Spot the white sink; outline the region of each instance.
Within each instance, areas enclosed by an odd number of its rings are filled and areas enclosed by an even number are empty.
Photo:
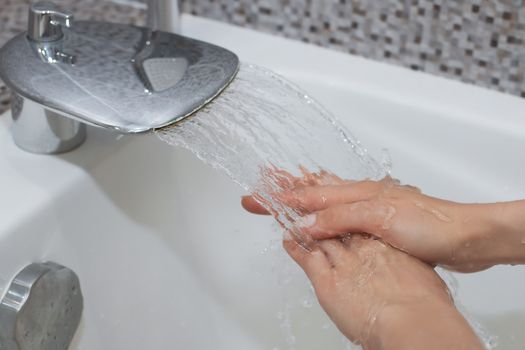
[[[76,151],[60,156],[31,155],[16,148],[9,134],[10,116],[4,115],[0,120],[0,292],[4,291],[13,275],[32,261],[51,260],[72,268],[80,277],[85,303],[83,319],[72,349],[330,349],[345,348],[341,338],[316,304],[308,307],[313,298],[305,277],[279,248],[279,234],[270,218],[252,216],[240,209],[239,198],[243,193],[228,177],[202,164],[188,152],[165,145],[151,135],[122,137],[97,129],[91,129],[86,143]],[[393,175],[429,194],[454,200],[484,202],[525,198],[525,100],[450,81],[186,15],[182,29],[187,35],[222,45],[236,52],[242,60],[274,69],[306,89],[338,117],[367,146],[372,154],[379,157],[382,148],[389,148],[394,165]],[[499,335],[500,349],[522,349],[525,342],[525,268],[505,266],[475,274],[458,275],[460,301],[492,334]]]

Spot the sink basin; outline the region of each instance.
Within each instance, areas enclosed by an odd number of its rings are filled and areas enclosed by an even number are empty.
[[[17,149],[9,135],[10,116],[0,116],[0,294],[4,292],[14,274],[32,261],[51,260],[73,269],[79,275],[86,306],[72,349],[321,349],[345,349],[344,341],[317,305],[305,276],[280,249],[280,233],[270,218],[249,215],[240,208],[239,197],[244,193],[223,174],[203,164],[185,150],[173,148],[159,141],[154,135],[119,136],[100,129],[90,129],[87,142],[78,150],[59,156],[34,155]],[[428,194],[459,201],[485,202],[525,198],[525,101],[499,93],[203,19],[189,16],[183,17],[183,33],[236,51],[242,60],[271,68],[304,88],[328,108],[379,158],[385,147],[391,154],[394,176],[421,189]],[[460,303],[492,334],[499,336],[500,350],[522,349],[525,342],[525,267],[500,266],[477,274],[457,275]]]

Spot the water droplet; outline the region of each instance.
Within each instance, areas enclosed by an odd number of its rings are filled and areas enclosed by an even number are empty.
[[[306,298],[301,302],[303,303],[301,303],[304,308],[311,308],[313,305],[313,301],[311,299],[307,298]]]
[[[390,153],[388,149],[387,148],[383,148],[381,151],[381,162],[380,160],[381,165],[384,169],[385,173],[389,175],[391,174],[392,166],[392,161]]]
[[[414,205],[419,208],[431,214],[439,220],[444,222],[451,223],[454,221],[448,216],[439,210],[431,207],[427,207],[426,205],[421,202],[414,202]]]
[[[294,345],[296,342],[296,337],[293,335],[289,335],[286,339],[287,344],[290,345]]]

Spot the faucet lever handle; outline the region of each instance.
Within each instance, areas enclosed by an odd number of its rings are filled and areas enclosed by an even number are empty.
[[[38,2],[31,5],[29,9],[28,26],[27,34],[30,40],[41,42],[48,42],[60,40],[63,37],[62,26],[71,27],[73,19],[73,14],[68,11],[62,11],[54,4],[50,2]]]

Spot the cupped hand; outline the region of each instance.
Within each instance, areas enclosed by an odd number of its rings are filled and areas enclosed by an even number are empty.
[[[284,247],[292,258],[303,268],[313,285],[320,304],[343,334],[355,343],[362,344],[364,349],[482,349],[481,343],[467,323],[455,308],[444,283],[430,266],[378,240],[358,234],[354,234],[338,239],[328,239],[320,241],[307,250],[289,235],[284,242]]]

